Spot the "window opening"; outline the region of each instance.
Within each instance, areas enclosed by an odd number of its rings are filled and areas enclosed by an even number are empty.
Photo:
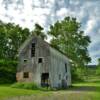
[[[27,59],[24,59],[24,62],[27,62]]]
[[[39,58],[38,61],[38,63],[42,63],[43,62],[43,58]]]
[[[65,70],[67,73],[67,63],[65,63]]]
[[[24,78],[29,78],[29,72],[24,72],[23,75]]]
[[[34,57],[35,55],[35,43],[32,43],[31,50],[31,56]]]

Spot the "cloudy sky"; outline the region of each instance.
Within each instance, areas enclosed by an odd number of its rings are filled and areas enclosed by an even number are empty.
[[[89,48],[89,52],[92,58],[92,62],[90,63],[94,64],[97,63],[97,58],[99,58],[100,56],[100,20],[100,0],[0,0],[0,20],[7,22],[13,22],[17,24],[18,24],[23,27],[27,27],[31,30],[33,29],[34,23],[38,23],[47,29],[50,25],[51,24],[55,22],[56,20],[60,20],[64,18],[66,16],[72,16],[78,18],[76,19],[82,23],[82,29],[85,30],[85,34],[89,35],[91,38],[92,43],[90,44]]]

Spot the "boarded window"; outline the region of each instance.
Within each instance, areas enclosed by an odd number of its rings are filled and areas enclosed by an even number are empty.
[[[42,63],[43,62],[43,58],[39,58],[38,61],[38,63]]]
[[[23,74],[23,78],[29,78],[29,72],[24,72]]]
[[[31,50],[31,57],[34,57],[35,55],[35,43],[32,43]]]
[[[67,63],[65,63],[65,70],[67,73]]]

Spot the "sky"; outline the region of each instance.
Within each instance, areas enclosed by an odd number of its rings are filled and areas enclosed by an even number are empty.
[[[52,24],[58,20],[61,20],[66,16],[76,17],[78,21],[82,23],[82,30],[84,30],[85,34],[90,36],[92,42],[91,43],[88,48],[90,56],[92,57],[92,62],[89,64],[97,64],[97,59],[100,58],[100,21],[100,0],[0,0],[0,20],[4,21],[5,22],[12,22],[16,24],[19,24],[20,26],[29,28],[31,31],[34,27],[34,24],[37,23],[38,23],[45,28],[46,31],[49,27],[51,23]]]

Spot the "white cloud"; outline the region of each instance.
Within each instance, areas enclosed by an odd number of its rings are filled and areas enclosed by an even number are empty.
[[[94,19],[89,19],[86,26],[87,27],[85,32],[88,34],[91,32],[92,32],[92,30],[96,23],[96,20]]]
[[[0,19],[6,22],[15,22],[16,24],[20,24],[21,26],[30,28],[31,30],[33,27],[34,23],[38,23],[43,26],[45,26],[45,29],[47,29],[49,25],[53,23],[57,20],[59,19],[60,20],[66,16],[71,16],[75,17],[82,23],[82,27],[85,31],[85,33],[89,35],[91,37],[92,43],[90,44],[89,51],[91,51],[90,49],[96,45],[94,44],[100,43],[100,24],[100,5],[99,7],[100,2],[99,0],[95,0],[95,3],[94,0],[74,0],[22,0],[24,1],[19,0],[20,4],[16,4],[17,0],[15,0],[11,3],[13,4],[7,4],[8,8],[8,10],[7,11],[4,7],[5,5],[3,4],[2,6],[2,1],[4,0],[0,0]],[[90,56],[91,55],[93,59],[97,59],[92,56],[95,55],[95,51],[92,50],[92,52],[90,52]],[[99,54],[99,51],[98,51],[96,55]],[[93,61],[94,62],[97,60]]]
[[[57,16],[64,16],[68,14],[66,13],[69,13],[67,9],[66,8],[62,8],[58,11],[57,12]]]
[[[41,8],[43,9],[39,8],[34,8],[34,10],[32,12],[33,15],[35,15],[39,16],[44,14],[48,15],[50,13],[50,9],[46,8]]]

